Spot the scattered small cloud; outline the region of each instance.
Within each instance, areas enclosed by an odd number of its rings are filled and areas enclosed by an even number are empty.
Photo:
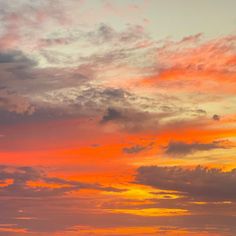
[[[213,120],[218,121],[220,120],[220,116],[216,114],[214,114],[212,118]]]
[[[151,143],[147,145],[136,145],[128,147],[123,148],[123,152],[127,154],[136,154],[141,152],[147,150],[151,149],[153,145],[153,143]]]

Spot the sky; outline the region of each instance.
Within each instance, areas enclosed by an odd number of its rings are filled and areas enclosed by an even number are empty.
[[[236,2],[232,0],[21,0],[0,0],[0,236],[78,236],[148,236],[154,235],[177,236],[236,236],[236,133]]]

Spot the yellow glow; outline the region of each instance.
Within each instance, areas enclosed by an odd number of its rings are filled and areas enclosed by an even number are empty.
[[[114,213],[120,213],[136,215],[141,216],[170,216],[179,215],[177,216],[184,215],[188,215],[190,214],[188,210],[182,209],[175,209],[157,208],[148,208],[146,209],[116,209],[110,210]]]
[[[128,190],[123,192],[117,193],[112,192],[108,193],[104,193],[104,194],[109,195],[117,195],[127,199],[143,200],[154,199],[167,199],[165,198],[172,199],[176,199],[180,197],[177,192],[171,191],[171,193],[168,191],[160,190],[160,192],[158,192],[158,190],[151,188],[151,187],[131,185],[132,186],[128,186]],[[127,188],[127,186],[119,186],[122,188]]]

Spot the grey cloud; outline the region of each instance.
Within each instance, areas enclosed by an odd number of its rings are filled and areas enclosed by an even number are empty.
[[[31,65],[35,65],[35,61],[34,61],[31,59],[30,59],[20,51],[8,51],[4,52],[0,52],[0,64],[7,63],[19,63]]]
[[[142,26],[136,25],[129,25],[124,31],[120,31],[120,32],[115,30],[110,26],[106,24],[103,23],[98,26],[96,30],[85,33],[84,31],[84,37],[88,40],[95,44],[114,43],[123,42],[128,43],[132,43],[132,44],[136,41],[144,38],[148,38],[148,36],[143,30]]]
[[[76,117],[84,117],[96,119],[101,116],[100,123],[105,125],[110,122],[115,122],[123,129],[129,131],[148,129],[157,129],[160,120],[173,116],[184,111],[180,111],[171,105],[167,110],[162,108],[166,100],[164,95],[159,95],[155,98],[151,99],[147,97],[141,96],[121,88],[106,87],[95,85],[85,77],[77,73],[73,74],[67,73],[66,80],[62,77],[66,73],[59,70],[57,76],[53,75],[53,70],[36,72],[35,76],[31,75],[35,79],[28,79],[23,81],[15,80],[8,80],[3,84],[6,88],[0,89],[0,94],[4,98],[1,104],[2,108],[0,119],[1,123],[23,122],[58,119]],[[16,104],[13,102],[19,103],[23,99],[24,103],[16,111]],[[22,99],[16,99],[19,97],[13,89],[17,87]],[[167,105],[172,103],[173,98],[168,98]],[[21,116],[17,114],[31,114],[31,116]],[[151,111],[154,105],[157,110],[156,112]],[[8,92],[10,86],[13,90]],[[13,110],[15,114],[10,114]]]
[[[23,167],[0,166],[0,181],[4,182],[9,179],[13,181],[8,185],[0,187],[0,196],[29,197],[52,197],[60,195],[64,195],[72,191],[76,191],[82,189],[95,189],[104,191],[119,192],[124,190],[111,187],[103,186],[99,184],[95,183],[86,183],[77,181],[73,181],[60,178],[52,177],[48,177],[47,173],[43,170],[38,168],[30,167]],[[30,181],[41,181],[47,184],[55,184],[62,185],[56,188],[44,187],[33,187],[27,184]]]
[[[1,90],[0,88],[0,109],[7,110],[5,111],[13,112],[19,114],[32,114],[35,110],[34,106],[32,105],[28,99],[13,92],[3,89]]]
[[[113,28],[105,24],[101,24],[97,29],[96,31],[91,31],[84,35],[84,36],[92,42],[98,44],[110,42],[115,36],[116,32],[115,31]]]
[[[104,115],[101,120],[101,123],[106,123],[110,121],[126,122],[130,122],[134,121],[135,115],[137,115],[136,120],[137,118],[137,122],[144,118],[148,116],[148,112],[141,112],[134,110],[129,109],[119,108],[108,107],[105,114]]]
[[[87,118],[101,117],[101,123],[106,124],[109,122],[115,122],[123,129],[127,131],[137,131],[147,129],[157,129],[159,125],[159,121],[168,118],[173,117],[179,114],[187,113],[189,109],[181,109],[175,104],[176,98],[165,95],[158,95],[154,98],[146,97],[132,93],[120,88],[106,88],[93,83],[93,79],[87,77],[80,73],[80,68],[47,68],[29,67],[22,69],[12,66],[14,73],[10,73],[9,70],[4,72],[1,78],[1,84],[6,89],[0,91],[0,96],[2,92],[1,113],[0,122],[8,123],[22,121],[50,119],[59,119],[69,117],[89,117]],[[17,116],[14,114],[10,115],[9,112],[20,114],[31,114],[31,118],[27,117]],[[191,114],[197,114],[202,113],[202,110],[190,110]],[[108,63],[112,59],[109,57],[106,59],[101,59],[102,63]],[[25,61],[23,55],[21,61]],[[8,60],[14,60],[10,56]],[[155,106],[156,112],[152,111]],[[5,91],[11,91],[11,95],[10,93]],[[5,110],[7,114],[3,114]]]
[[[199,115],[206,115],[207,113],[205,110],[201,109],[197,109],[192,111],[195,112]]]
[[[132,95],[123,89],[107,88],[99,88],[90,86],[82,81],[78,78],[81,82],[81,86],[70,88],[54,88],[54,92],[40,91],[41,96],[44,101],[31,102],[27,97],[20,96],[3,88],[0,92],[0,123],[25,122],[48,120],[76,117],[92,117],[103,112],[103,107],[109,104],[115,104],[124,105],[129,103],[128,100]],[[69,83],[76,83],[75,81],[67,79]],[[38,87],[39,90],[43,89],[40,84]],[[21,116],[24,114],[30,114],[30,116]],[[68,84],[69,87],[73,85]]]
[[[181,193],[186,195],[191,198],[195,198],[200,199],[211,201],[222,200],[227,200],[236,201],[236,169],[229,171],[223,171],[219,169],[213,168],[207,168],[199,166],[193,169],[187,169],[179,167],[171,167],[149,166],[144,166],[137,169],[136,183],[151,186],[158,189],[179,191]]]
[[[101,24],[89,31],[83,30],[78,30],[73,33],[69,33],[68,37],[60,39],[54,39],[54,36],[48,39],[41,39],[42,43],[49,46],[55,44],[62,43],[66,44],[72,42],[82,43],[82,47],[88,44],[88,48],[93,47],[95,52],[87,53],[79,53],[73,54],[63,53],[56,50],[52,50],[51,48],[42,48],[40,55],[46,59],[50,65],[62,65],[60,66],[71,65],[77,66],[87,74],[91,75],[94,77],[101,77],[108,76],[106,71],[109,69],[109,74],[116,73],[116,70],[125,66],[128,64],[136,68],[137,74],[144,74],[144,68],[149,70],[150,66],[147,65],[147,61],[153,64],[152,56],[150,56],[144,48],[138,46],[149,40],[149,36],[144,32],[141,26],[135,25],[128,25],[125,30],[118,31],[106,24]],[[146,61],[147,57],[151,59],[147,60]]]
[[[36,76],[34,79],[25,81],[19,84],[16,82],[18,89],[24,97],[30,103],[35,107],[35,112],[29,117],[16,116],[15,114],[1,114],[0,119],[4,122],[11,122],[11,120],[18,122],[25,121],[34,121],[58,119],[73,117],[93,117],[100,116],[103,112],[105,107],[110,105],[127,106],[131,106],[130,99],[133,95],[122,89],[101,87],[92,85],[88,80],[81,75],[73,75],[67,74],[66,81],[63,77],[64,73],[60,74],[59,70],[56,78],[52,73],[54,72],[50,71],[47,73],[41,73],[42,78]],[[2,90],[2,95],[7,93]],[[11,109],[4,109],[9,112]],[[27,88],[22,86],[27,84]],[[5,102],[5,108],[7,108],[7,104]],[[48,77],[52,75],[51,79]],[[11,94],[15,94],[12,91]]]
[[[105,88],[89,86],[89,85],[83,89],[80,90],[80,95],[77,95],[75,102],[81,102],[81,101],[85,102],[85,100],[89,101],[93,101],[98,104],[107,106],[110,104],[116,103],[122,105],[129,104],[128,100],[133,96],[132,94],[123,89],[105,87]]]
[[[176,141],[171,141],[166,148],[165,153],[169,155],[185,155],[190,154],[194,152],[201,151],[205,151],[223,148],[221,149],[227,148],[225,144],[226,144],[227,141],[221,140],[217,141],[214,141],[210,143],[202,143],[196,142],[192,143],[188,143]]]
[[[216,114],[215,113],[212,117],[213,120],[218,121],[220,120],[220,116]]]
[[[129,154],[139,153],[140,152],[146,149],[146,147],[145,146],[137,145],[136,146],[128,147],[123,149],[123,152]]]
[[[121,99],[125,98],[125,97],[130,95],[131,94],[126,91],[122,89],[118,88],[107,88],[103,91],[104,95],[111,97],[113,99]]]
[[[108,107],[107,112],[102,118],[101,123],[105,123],[109,121],[119,120],[124,119],[124,117],[121,112],[120,112],[113,108],[109,108]]]
[[[137,145],[129,147],[127,147],[123,148],[123,152],[127,154],[133,154],[141,152],[145,150],[147,150],[151,148],[152,148],[153,143],[150,143],[150,144],[142,146],[143,145]]]
[[[105,112],[100,121],[100,124],[105,125],[110,123],[114,123],[118,125],[122,129],[128,132],[138,132],[144,130],[157,130],[163,128],[165,125],[163,121],[167,118],[173,117],[177,115],[176,111],[165,111],[159,110],[156,111],[146,110],[147,107],[140,103],[135,106],[134,100],[132,105],[132,101],[130,105],[120,107],[122,106],[116,106],[108,107]],[[135,98],[138,101],[139,97]]]
[[[100,122],[102,124],[106,124],[110,122],[113,122],[118,124],[123,129],[130,132],[135,132],[146,129],[150,129],[157,128],[159,124],[158,119],[162,117],[164,115],[162,114],[151,113],[149,112],[140,110],[132,108],[133,107],[127,108],[118,108],[108,107],[106,112],[103,116]]]
[[[40,109],[43,108],[43,110],[48,109],[48,107],[51,107],[52,111],[56,109],[60,106],[60,101],[56,105],[55,103],[57,99],[54,95],[58,90],[72,88],[80,86],[88,79],[82,75],[76,72],[72,71],[66,71],[58,69],[56,76],[52,69],[41,69],[30,67],[22,67],[18,62],[14,63],[5,63],[3,64],[11,64],[5,67],[0,65],[0,70],[1,76],[0,80],[1,84],[0,93],[0,109],[8,112],[12,112],[18,114],[29,114],[31,115],[37,110],[36,107]],[[47,98],[51,98],[51,100],[47,100]],[[53,107],[49,105],[53,103]],[[12,58],[10,56],[9,60]],[[0,119],[1,120],[4,114]]]
[[[63,44],[69,44],[78,41],[82,42],[81,41],[95,45],[108,44],[113,42],[113,41],[118,39],[119,35],[119,33],[115,31],[112,27],[106,24],[102,23],[103,24],[100,24],[94,29],[90,31],[80,30],[76,30],[75,32],[71,32],[66,36],[68,37],[55,37],[55,36],[48,38],[41,38],[39,41],[39,47],[42,48]]]

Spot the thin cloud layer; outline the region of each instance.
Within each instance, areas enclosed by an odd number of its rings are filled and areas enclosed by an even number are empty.
[[[219,141],[214,141],[210,143],[200,143],[196,142],[192,143],[187,143],[181,142],[171,141],[166,148],[165,153],[169,155],[185,155],[200,151],[207,151],[217,149],[225,149],[230,148],[229,143],[226,141],[223,140]]]

